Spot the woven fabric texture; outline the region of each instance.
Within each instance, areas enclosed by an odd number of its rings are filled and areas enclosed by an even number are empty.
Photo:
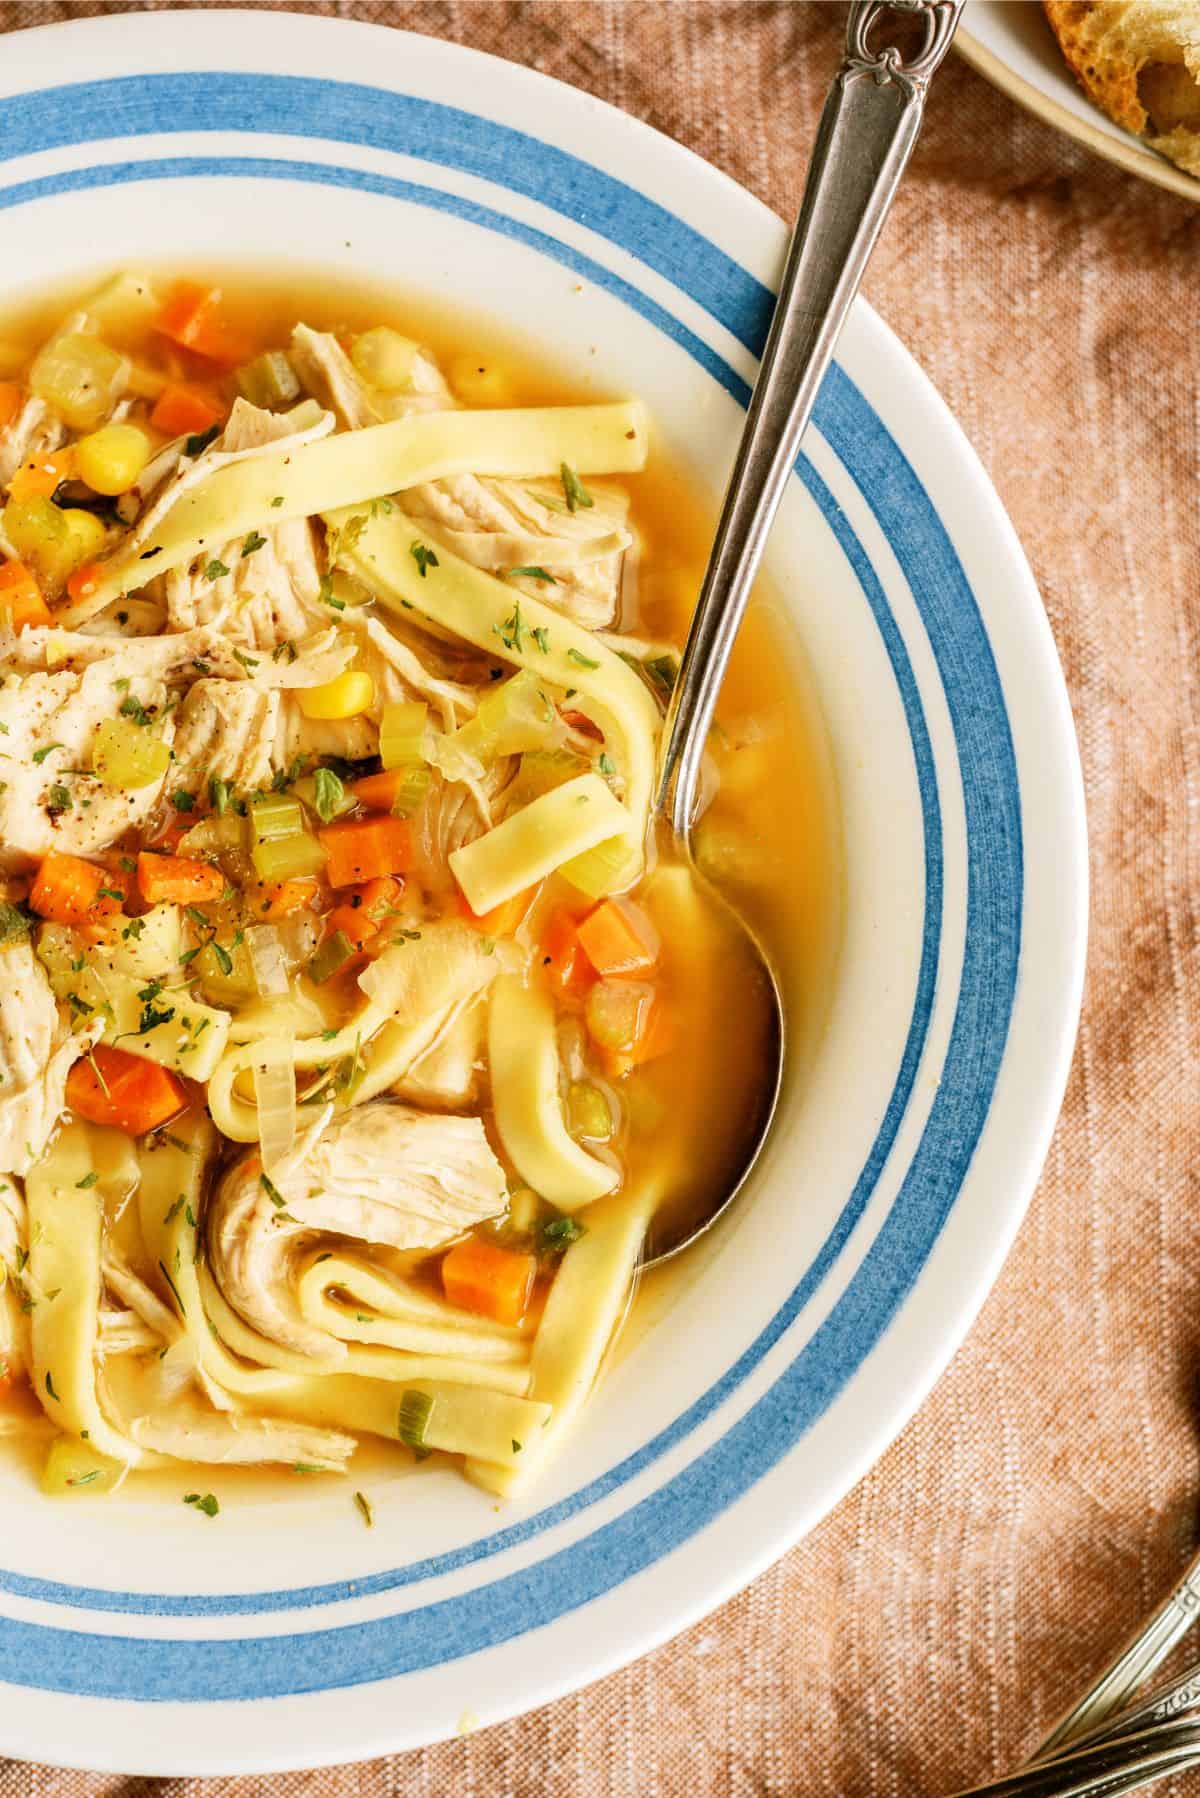
[[[419,1753],[332,1771],[216,1782],[121,1780],[0,1762],[0,1798],[179,1798],[203,1791],[239,1798],[409,1798],[800,1794],[807,1798],[923,1798],[1010,1769],[1181,1569],[1196,1540],[1200,1073],[1200,615],[1196,349],[1200,336],[1200,209],[1120,172],[1021,111],[954,58],[939,76],[925,132],[866,281],[866,293],[927,369],[984,460],[1034,565],[1071,689],[1088,793],[1093,891],[1089,974],[1081,1036],[1062,1118],[1030,1216],[973,1332],[929,1400],[883,1460],[804,1543],[710,1619],[619,1674],[522,1720]],[[784,215],[792,215],[845,16],[841,5],[634,0],[418,0],[306,7],[461,41],[527,64],[603,97],[695,149]],[[124,5],[0,4],[1,29],[128,8]],[[1155,1790],[1200,1793],[1200,1774]]]

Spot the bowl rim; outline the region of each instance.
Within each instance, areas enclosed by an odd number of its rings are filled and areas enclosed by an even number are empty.
[[[809,1528],[859,1478],[916,1409],[962,1339],[992,1283],[1023,1216],[1056,1116],[1069,1064],[1082,985],[1086,908],[1086,846],[1083,834],[1082,789],[1068,705],[1049,629],[1030,573],[997,495],[944,403],[890,331],[860,301],[855,323],[867,355],[881,357],[903,373],[903,384],[915,385],[942,435],[961,460],[956,474],[972,488],[972,501],[1007,544],[1015,582],[1034,603],[1027,622],[1040,642],[1050,688],[1058,681],[1054,727],[1062,763],[1058,771],[1073,799],[1074,832],[1063,859],[1069,878],[1063,914],[1073,939],[1074,963],[1064,985],[1064,1003],[1054,1065],[1045,1082],[1041,1109],[1024,1147],[1014,1185],[1020,1193],[992,1241],[985,1270],[975,1275],[967,1298],[899,1404],[862,1438],[858,1457],[849,1457],[837,1486],[817,1510],[785,1524],[728,1568],[724,1580],[714,1578],[690,1606],[676,1605],[668,1616],[637,1631],[609,1658],[597,1657],[584,1678],[566,1668],[557,1685],[551,1677],[519,1704],[493,1714],[492,1721],[574,1689],[655,1646],[743,1586]],[[722,173],[630,116],[543,76],[478,51],[366,23],[239,9],[232,16],[275,31],[285,19],[289,30],[368,34],[373,45],[383,30],[390,43],[455,60],[469,58],[492,74],[553,90],[560,106],[583,103],[614,129],[626,131],[653,148],[662,165],[718,191],[750,220],[773,256],[786,236],[777,217]],[[79,33],[123,25],[129,14],[94,20],[71,20],[10,35],[10,42],[70,30]],[[344,1744],[322,1755],[305,1749],[302,1763],[287,1757],[255,1760],[263,1771],[346,1759]],[[213,16],[205,10],[185,10],[171,14],[139,15],[161,32],[168,21],[203,20],[211,31]],[[246,1762],[205,1761],[204,1772],[245,1770]],[[394,1732],[371,1752],[382,1753],[395,1744]],[[161,1757],[145,1770],[162,1771]],[[407,1745],[434,1737],[407,1738]]]

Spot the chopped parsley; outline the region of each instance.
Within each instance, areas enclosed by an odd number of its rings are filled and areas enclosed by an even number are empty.
[[[250,656],[235,648],[232,653],[234,658],[247,672],[251,672],[259,667],[259,659]]]
[[[136,941],[142,934],[145,928],[145,919],[139,917],[131,920],[122,930],[122,938],[127,940],[131,939]]]
[[[45,1377],[45,1389],[49,1396],[57,1402],[62,1403],[60,1396],[55,1389],[51,1373],[48,1370]]]
[[[290,640],[284,640],[272,650],[271,658],[273,662],[277,662],[286,657],[289,664],[293,664],[297,660],[298,654],[295,644]]]
[[[7,943],[19,940],[29,935],[32,920],[16,905],[6,901],[0,901],[0,943]]]
[[[92,1170],[76,1182],[77,1189],[89,1189],[98,1183],[100,1176],[97,1170]]]
[[[216,960],[221,974],[227,977],[232,976],[233,966],[233,961],[228,949],[216,940],[215,935],[211,940],[209,945]]]
[[[123,904],[126,896],[121,890],[101,885],[97,890],[97,898],[109,898],[119,904]]]
[[[314,808],[323,823],[329,823],[339,814],[345,799],[345,788],[340,778],[331,768],[319,767],[314,771]]]
[[[220,777],[213,775],[209,777],[208,787],[210,806],[214,813],[220,816],[226,813],[229,807],[232,789],[229,782]]]
[[[528,628],[522,619],[520,601],[514,601],[513,613],[502,624],[492,627],[506,648],[517,653],[522,650],[522,637],[528,634]]]
[[[367,1527],[373,1527],[373,1512],[371,1504],[362,1491],[356,1490],[353,1495],[353,1502],[361,1515]]]
[[[285,502],[285,496],[280,495],[273,498],[270,503],[272,508],[278,508],[283,506]]]
[[[546,655],[549,651],[549,631],[544,627],[535,627],[531,633],[540,652]]]
[[[339,611],[344,611],[346,602],[335,595],[333,589],[332,576],[326,572],[320,579],[318,596],[321,602]]]
[[[616,766],[612,759],[606,752],[602,752],[598,759],[599,769],[602,775],[610,777],[616,775]]]
[[[544,1252],[558,1253],[564,1250],[586,1233],[586,1227],[573,1217],[563,1216],[554,1218],[543,1223],[539,1231],[540,1244]]]
[[[285,1202],[277,1187],[264,1170],[259,1177],[261,1187],[277,1210],[284,1210]]]
[[[197,457],[220,435],[221,425],[214,424],[203,432],[188,436],[185,443],[185,454],[190,457]]]
[[[508,573],[512,576],[521,576],[535,579],[544,584],[558,584],[557,578],[552,575],[544,568],[539,565],[525,565],[509,568]]]
[[[55,749],[61,749],[67,746],[61,742],[54,742],[33,752],[32,757],[33,764],[42,765]]]
[[[568,511],[573,514],[580,508],[589,509],[594,506],[594,500],[583,485],[574,469],[564,461],[560,466],[560,476]]]
[[[174,1278],[162,1260],[160,1259],[157,1264],[169,1287],[182,1315],[186,1317],[186,1310]],[[176,1259],[176,1265],[178,1266],[179,1255],[177,1250]]]
[[[434,551],[418,541],[414,541],[410,548],[410,553],[415,561],[422,578],[426,578],[428,568],[440,566],[438,558]]]
[[[138,725],[149,726],[152,721],[151,715],[136,696],[128,693],[121,703],[119,710],[122,715],[133,719]]]
[[[137,1031],[131,1034],[143,1034],[171,1021],[176,1016],[174,1007],[158,1008],[150,1001],[143,1005]]]
[[[190,1493],[184,1496],[183,1501],[186,1505],[190,1505],[210,1518],[215,1517],[219,1511],[219,1502],[211,1492],[202,1496],[198,1493]]]
[[[572,645],[567,651],[568,657],[578,665],[588,669],[596,669],[600,667],[599,661],[588,657]]]
[[[266,544],[267,540],[264,536],[256,531],[251,531],[245,539],[242,545],[240,554],[242,559],[250,556]]]
[[[170,795],[170,803],[177,812],[190,813],[195,809],[196,799],[195,794],[185,789],[178,789]]]
[[[72,809],[72,800],[70,790],[64,785],[56,782],[49,790],[47,810],[51,815],[57,816]]]
[[[231,570],[223,561],[214,557],[207,564],[203,572],[204,578],[210,582],[229,575]]]

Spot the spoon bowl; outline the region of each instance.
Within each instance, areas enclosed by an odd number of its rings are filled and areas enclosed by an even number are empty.
[[[692,1196],[655,1216],[647,1242],[646,1267],[679,1252],[712,1224],[742,1188],[767,1135],[780,1089],[784,1049],[783,1009],[774,975],[758,940],[697,869],[690,851],[703,755],[719,692],[769,534],[836,343],[919,132],[930,80],[950,46],[964,0],[851,0],[846,51],[823,109],[798,220],[789,248],[772,321],[664,729],[655,811],[672,838],[666,874],[686,900],[675,923],[698,949],[706,929],[715,933],[695,962],[711,968],[710,948],[737,971],[742,986],[721,996],[714,976],[706,1005],[691,994],[689,1028],[707,1032],[727,1031],[744,1010],[750,1015],[760,1058],[745,1089],[676,1095],[667,1129],[681,1130],[693,1153],[682,1191]],[[898,24],[918,27],[915,48],[871,41]]]

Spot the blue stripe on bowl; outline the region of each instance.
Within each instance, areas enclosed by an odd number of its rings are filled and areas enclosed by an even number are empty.
[[[103,1637],[6,1620],[0,1627],[0,1675],[28,1685],[122,1697],[253,1697],[353,1683],[440,1662],[525,1632],[623,1581],[701,1528],[774,1464],[826,1409],[885,1328],[915,1280],[953,1203],[986,1116],[1006,1036],[1018,961],[1022,883],[1019,793],[1007,717],[991,652],[971,592],[932,504],[899,449],[853,385],[836,371],[823,392],[817,419],[823,434],[864,491],[917,598],[942,676],[962,766],[968,831],[968,934],[958,1008],[942,1085],[899,1196],[862,1267],[822,1328],[765,1396],[724,1437],[649,1499],[536,1567],[405,1615],[293,1637],[202,1643]],[[940,916],[940,835],[928,836],[937,801],[926,737],[922,784],[929,884],[922,997],[905,1057],[909,1083],[928,1020]],[[904,661],[911,702],[917,697],[899,635],[861,549],[811,468],[800,469],[866,584],[869,600]],[[693,233],[685,226],[689,260],[667,276],[693,297],[727,292],[718,274],[694,266]],[[597,267],[587,272],[647,316],[653,303]],[[95,1597],[47,1583],[26,1595],[93,1604]],[[791,1300],[745,1358],[758,1359],[786,1322]],[[420,202],[458,209],[466,203],[425,189]],[[488,226],[528,239],[527,230],[497,214]],[[356,186],[379,181],[358,171],[340,170],[337,179]],[[547,237],[537,246],[565,261],[577,255]],[[206,173],[249,172],[224,159],[210,159]],[[845,1214],[825,1250],[833,1257],[849,1226]],[[743,317],[734,333],[753,344],[758,325]],[[146,1607],[146,1595],[103,1594],[107,1605],[125,1598]],[[255,1607],[286,1595],[235,1595]],[[807,1276],[813,1291],[828,1266],[818,1260]],[[746,1376],[741,1361],[715,1390]],[[350,1596],[340,1587],[316,1589],[321,1598]],[[469,1558],[494,1550],[486,1543],[459,1552]],[[182,128],[175,117],[141,130]],[[477,136],[499,129],[474,119]],[[736,392],[738,378],[726,369],[724,384]]]

